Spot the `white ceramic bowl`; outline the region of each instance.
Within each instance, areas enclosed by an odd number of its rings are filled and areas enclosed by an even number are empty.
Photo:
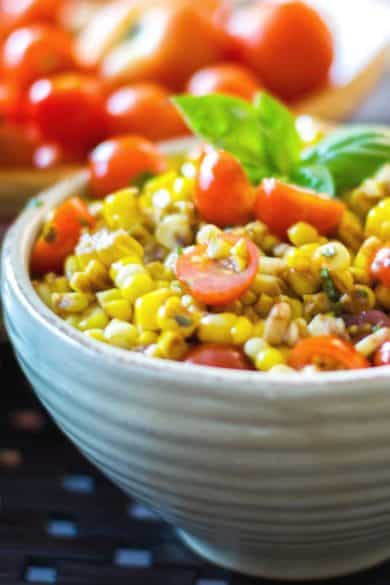
[[[44,206],[26,209],[5,238],[2,266],[2,292],[5,322],[20,364],[44,405],[67,435],[92,462],[125,491],[153,509],[180,530],[182,537],[194,550],[218,564],[250,574],[292,579],[328,577],[354,571],[376,563],[390,556],[390,374],[388,369],[323,374],[315,377],[265,375],[254,372],[236,372],[156,360],[97,343],[70,327],[47,309],[34,292],[28,273],[29,251],[46,212],[64,198],[83,191],[87,176],[80,175],[53,188],[43,198]]]

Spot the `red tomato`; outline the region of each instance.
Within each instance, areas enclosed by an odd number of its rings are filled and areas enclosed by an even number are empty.
[[[329,367],[332,369],[361,369],[371,367],[366,358],[357,352],[353,345],[335,336],[319,336],[304,339],[298,342],[290,354],[288,360],[289,365],[293,368],[300,370],[307,366],[314,365]]]
[[[71,40],[62,30],[46,25],[36,25],[28,27],[20,28],[11,33],[4,44],[1,57],[2,73],[8,78],[22,88],[26,88],[37,79],[75,68],[75,61],[72,54]]]
[[[192,364],[208,366],[228,369],[245,370],[251,370],[253,369],[249,361],[242,350],[234,346],[213,344],[202,344],[191,349],[184,361]]]
[[[158,174],[166,170],[166,161],[153,144],[144,138],[136,136],[124,136],[111,139],[101,144],[90,154],[89,163],[92,189],[95,197],[103,197],[112,192],[128,185],[134,179],[144,173]]]
[[[71,165],[81,163],[81,159],[77,159],[74,153],[67,152],[57,144],[51,143],[41,144],[36,148],[33,157],[33,163],[34,167],[43,170],[53,169],[63,165]]]
[[[44,228],[42,233],[37,240],[33,248],[31,259],[31,269],[33,274],[44,274],[50,272],[62,273],[64,260],[72,252],[78,241],[83,227],[88,226],[91,228],[95,226],[95,218],[91,215],[85,202],[78,197],[73,197],[62,203],[54,212],[53,216],[49,222]]]
[[[195,201],[196,207],[203,220],[221,227],[239,225],[247,223],[253,215],[254,206],[256,199],[255,191],[252,187],[241,164],[229,152],[208,148],[199,168],[196,184]]]
[[[301,1],[289,0],[282,2],[271,0],[253,5],[236,12],[231,19],[228,28],[236,46],[236,55],[256,72],[265,85],[272,92],[287,100],[294,100],[318,88],[327,82],[334,55],[333,40],[332,35],[326,24],[314,9]]]
[[[260,257],[258,249],[252,241],[247,238],[246,243],[248,255],[248,266],[241,272],[235,272],[227,260],[212,260],[206,255],[207,245],[198,245],[193,247],[179,256],[176,266],[176,274],[181,283],[187,287],[196,300],[209,305],[218,306],[227,304],[241,297],[251,285],[257,273]],[[237,241],[238,237],[223,233],[222,237],[231,243]]]
[[[387,287],[390,287],[390,242],[384,246],[380,248],[375,253],[372,260],[370,269],[371,275],[374,279],[382,284]]]
[[[291,185],[276,179],[265,179],[258,188],[255,212],[257,218],[267,225],[271,232],[281,238],[286,238],[286,232],[292,225],[300,221],[307,222],[316,228],[324,236],[334,231],[340,222],[346,206],[339,201],[334,200],[298,186]]]
[[[33,154],[37,144],[37,138],[30,128],[8,123],[2,123],[0,126],[0,166],[5,167],[31,167],[33,158]]]
[[[383,366],[389,366],[390,364],[390,341],[385,341],[382,345],[376,352],[374,355],[374,365],[378,367]]]
[[[62,0],[0,0],[0,14],[6,27],[11,28],[18,26],[45,21],[46,22],[51,22],[55,21],[63,4]]]
[[[25,121],[26,117],[25,96],[23,91],[10,81],[2,81],[0,84],[0,116],[9,122],[18,123]]]
[[[65,74],[48,79],[42,79],[34,83],[31,88],[29,94],[31,117],[45,140],[59,143],[63,146],[79,153],[86,152],[107,136],[108,128],[108,121],[99,85],[94,78],[72,74]]]
[[[237,64],[231,63],[223,63],[218,65],[208,67],[200,70],[192,76],[187,86],[187,92],[193,95],[201,96],[214,93],[226,94],[240,97],[249,101],[252,101],[254,97],[261,89],[261,85],[251,70]]]
[[[164,140],[186,134],[188,131],[184,122],[177,109],[170,100],[170,95],[166,89],[156,84],[146,83],[132,86],[126,86],[119,89],[110,95],[107,101],[106,106],[110,121],[110,130],[113,135],[134,133],[141,135],[153,141]]]

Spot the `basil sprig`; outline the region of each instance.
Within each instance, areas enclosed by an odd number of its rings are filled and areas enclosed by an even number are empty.
[[[304,149],[293,115],[285,106],[265,92],[260,92],[252,104],[238,98],[214,94],[199,97],[186,95],[173,98],[174,102],[182,114],[188,125],[196,135],[218,148],[222,148],[232,153],[242,164],[252,182],[257,185],[265,177],[278,177],[331,196],[357,186],[366,178],[372,175],[390,159],[390,130],[372,126],[368,127],[360,126],[349,127],[336,131],[312,147]]]

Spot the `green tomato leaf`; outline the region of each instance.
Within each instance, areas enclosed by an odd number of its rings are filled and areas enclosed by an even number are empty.
[[[292,176],[293,181],[299,185],[315,191],[319,193],[325,193],[331,196],[335,196],[335,185],[331,174],[327,167],[322,165],[310,165],[308,166],[301,166],[296,169]]]
[[[302,146],[301,139],[296,127],[295,118],[288,108],[265,92],[260,92],[256,97],[254,103],[264,136],[264,144],[269,166],[275,174],[284,175],[289,175],[294,167],[299,163]]]

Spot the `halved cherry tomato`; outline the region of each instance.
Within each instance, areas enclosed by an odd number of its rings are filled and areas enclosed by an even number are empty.
[[[319,14],[314,9],[303,2],[294,0],[288,0],[284,2],[271,0],[263,2],[259,2],[235,12],[228,25],[228,29],[235,43],[235,55],[255,71],[270,91],[287,100],[294,100],[324,85],[327,81],[334,54],[333,39],[330,30]]]
[[[200,165],[196,181],[195,204],[202,218],[206,221],[222,227],[245,224],[250,220],[253,214],[256,197],[255,191],[251,185],[243,168],[236,158],[226,151],[207,148],[206,153]]]
[[[379,282],[386,287],[390,287],[390,243],[387,243],[386,245],[378,249],[375,253],[371,262],[370,271],[372,276],[374,280]]]
[[[71,40],[66,33],[57,28],[46,25],[35,25],[29,27],[19,28],[12,32],[6,40],[2,50],[1,63],[3,75],[11,80],[20,87],[26,88],[37,79],[73,69],[76,67],[75,60],[72,54]]]
[[[200,70],[193,75],[190,79],[187,86],[187,92],[193,95],[201,96],[214,93],[218,93],[236,96],[249,101],[252,101],[254,97],[261,89],[261,85],[251,70],[243,66],[232,63],[224,63],[217,65],[208,67]]]
[[[120,88],[109,96],[106,106],[110,121],[110,128],[111,134],[116,135],[133,133],[141,135],[150,140],[154,141],[163,140],[188,134],[188,130],[178,111],[170,100],[170,94],[165,88],[157,84],[145,83]]]
[[[390,341],[385,341],[382,345],[376,352],[374,355],[373,362],[374,360],[374,365],[378,367],[383,366],[389,366],[390,364]]]
[[[317,229],[324,236],[334,231],[340,222],[346,206],[339,201],[318,194],[312,191],[274,179],[265,179],[258,188],[255,212],[257,218],[267,225],[271,232],[281,238],[285,238],[287,230],[294,224],[300,221],[307,222]]]
[[[184,361],[189,363],[220,368],[242,370],[252,370],[253,368],[242,350],[234,346],[213,344],[204,344],[195,347],[190,350]]]
[[[106,137],[108,132],[108,121],[104,105],[104,100],[98,83],[94,78],[73,74],[65,74],[49,79],[42,79],[34,83],[30,89],[29,96],[31,118],[46,141],[58,142],[65,147],[81,153],[86,152]]]
[[[96,197],[103,197],[112,192],[128,185],[136,178],[145,173],[158,174],[166,170],[166,160],[151,142],[141,137],[135,136],[123,136],[102,142],[89,156],[89,167],[93,192]]]
[[[95,218],[91,215],[85,202],[78,197],[73,197],[64,202],[55,210],[51,219],[44,228],[42,233],[37,240],[33,248],[31,259],[31,269],[33,274],[44,274],[50,272],[55,272],[60,273],[63,269],[63,263],[67,256],[72,252],[78,241],[83,227],[87,226],[91,228],[95,226]]]
[[[319,336],[315,337],[306,338],[298,342],[290,354],[288,360],[288,364],[293,368],[300,370],[307,366],[314,365],[323,366],[333,369],[361,369],[370,367],[368,360],[363,356],[357,352],[353,345],[335,336]]]
[[[260,257],[258,249],[251,240],[245,239],[248,255],[248,265],[242,272],[235,272],[228,261],[211,259],[206,255],[207,245],[197,245],[179,256],[176,265],[176,273],[180,282],[187,286],[194,298],[203,303],[215,306],[225,305],[239,298],[251,285],[257,273]],[[223,238],[230,243],[236,242],[240,238],[229,234],[222,234]]]

